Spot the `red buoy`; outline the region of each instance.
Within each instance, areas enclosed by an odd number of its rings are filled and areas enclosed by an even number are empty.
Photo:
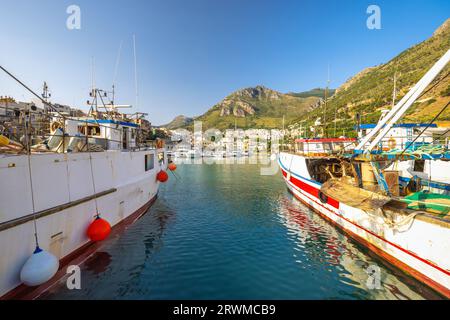
[[[90,240],[95,242],[100,241],[101,241],[107,238],[111,231],[111,227],[109,223],[104,219],[97,217],[90,225],[87,230],[87,235],[90,239]]]
[[[168,179],[168,175],[166,171],[162,170],[160,170],[157,175],[157,180],[161,182],[166,182]]]
[[[174,171],[178,168],[177,167],[173,162],[169,164],[168,167],[169,170]]]

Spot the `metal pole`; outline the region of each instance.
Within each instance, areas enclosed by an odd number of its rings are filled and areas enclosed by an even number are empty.
[[[420,91],[419,94],[415,95],[415,99],[436,76],[443,69],[450,59],[450,50],[448,50],[435,64],[422,78],[397,104],[383,119],[381,119],[373,130],[363,138],[356,148],[358,150],[362,150],[369,141],[383,128],[386,123],[396,115],[396,113],[400,111],[405,103],[417,92]],[[405,110],[399,116],[403,115]]]
[[[387,124],[375,138],[370,144],[366,151],[366,152],[370,152],[385,136],[392,127],[403,115],[410,107],[415,101],[418,97],[435,78],[440,72],[447,64],[450,60],[450,48],[444,56],[439,59],[435,64],[423,77],[419,82],[420,84],[417,88],[397,111],[392,117]]]

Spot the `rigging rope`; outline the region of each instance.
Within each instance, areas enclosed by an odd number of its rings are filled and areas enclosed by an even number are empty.
[[[33,95],[38,98],[41,102],[49,107],[56,113],[64,120],[71,120],[88,123],[90,121],[66,116],[62,114],[49,102],[45,100],[41,97],[15,76],[7,70],[7,69],[0,65],[0,69],[3,71],[22,86],[27,90]],[[120,129],[112,128],[100,124],[96,118],[95,116],[94,118],[98,126],[103,127],[109,128],[113,130],[118,130]],[[100,97],[102,101],[104,107],[107,107],[106,106],[100,94]],[[93,107],[94,101],[93,101],[91,105],[91,109]],[[140,125],[138,129],[141,129]]]
[[[38,238],[37,223],[36,219],[35,202],[34,196],[33,181],[32,177],[31,160],[31,145],[30,141],[31,137],[31,132],[29,132],[29,126],[31,122],[31,116],[25,114],[25,132],[26,142],[27,152],[28,168],[30,180],[31,195],[32,209],[33,218],[34,232],[36,247],[39,247]]]
[[[12,74],[2,66],[0,64],[0,69],[2,70],[8,75],[16,81],[21,85],[27,90],[35,96],[43,103],[48,106],[55,112],[64,119],[66,119],[66,117],[59,112],[52,104],[46,101],[31,89],[20,80]]]

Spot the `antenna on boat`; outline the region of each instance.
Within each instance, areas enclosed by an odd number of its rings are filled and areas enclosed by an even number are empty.
[[[43,89],[43,93],[41,95],[45,102],[48,102],[48,100],[51,96],[51,92],[50,94],[49,89],[47,84],[44,80]]]
[[[121,53],[123,44],[123,39],[120,43],[118,53],[116,60],[114,72],[112,87],[112,99],[111,104],[114,108],[115,100],[115,88],[117,76],[118,71],[118,67],[120,62]]]
[[[283,134],[282,143],[282,147],[284,146],[285,142],[285,116],[283,113],[282,124],[282,136]]]
[[[137,35],[133,34],[133,44],[134,62],[134,66],[135,94],[135,100],[136,112],[140,111],[139,110],[138,97],[139,96],[138,89],[138,85],[137,66],[136,47],[136,36]],[[141,136],[142,130],[141,126],[138,126],[138,136]]]
[[[92,55],[91,60],[91,89],[94,90],[95,88],[95,59]]]
[[[43,91],[41,95],[41,96],[46,103],[48,103],[49,98],[51,97],[51,92],[50,94],[48,86],[45,80],[44,82],[43,87]],[[48,109],[49,109],[47,105],[45,104],[44,103],[44,108],[46,113],[48,113]]]
[[[88,100],[88,104],[91,104],[90,110],[92,113],[94,110],[94,104],[96,110],[94,111],[97,111],[96,100],[95,80],[95,61],[93,56],[91,56],[91,88],[90,97],[92,97],[92,103],[90,103]]]
[[[326,117],[327,106],[328,98],[328,89],[330,81],[330,66],[328,62],[327,69],[327,82],[324,94],[324,103],[323,122],[323,127],[324,135],[325,137],[329,134],[327,134]]]
[[[133,43],[134,61],[134,73],[135,87],[136,111],[138,108],[138,86],[137,71],[137,67],[136,48],[136,37],[134,33],[133,36]]]

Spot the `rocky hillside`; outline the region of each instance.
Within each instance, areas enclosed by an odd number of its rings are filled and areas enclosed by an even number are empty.
[[[390,108],[392,104],[393,88],[395,75],[397,91],[396,101],[400,100],[408,91],[428,70],[450,47],[450,18],[443,25],[436,30],[430,38],[404,51],[388,62],[377,66],[368,68],[357,74],[337,89],[334,95],[329,101],[326,108],[322,107],[316,109],[307,115],[307,118],[301,117],[292,122],[292,127],[309,126],[313,124],[316,119],[320,117],[323,122],[327,123],[327,131],[329,135],[334,135],[334,120],[336,114],[337,134],[342,134],[344,129],[347,135],[352,129],[356,113],[361,114],[363,123],[376,123],[380,116],[381,110]],[[434,88],[417,101],[401,121],[407,122],[422,122],[429,121],[450,99],[450,75],[437,84]],[[448,64],[435,81],[436,83],[450,72],[450,67]],[[450,120],[450,108],[438,119],[442,121]]]
[[[239,90],[231,94],[214,106],[204,114],[196,119],[203,121],[203,128],[210,128],[214,127],[219,129],[234,128],[235,124],[241,128],[280,128],[282,124],[283,115],[287,123],[307,112],[310,112],[319,106],[322,99],[316,96],[308,96],[298,97],[291,94],[284,94],[260,85],[255,87],[247,88]]]
[[[176,117],[173,120],[167,124],[160,126],[171,130],[189,125],[193,122],[193,118],[184,116],[185,115],[180,115]]]

